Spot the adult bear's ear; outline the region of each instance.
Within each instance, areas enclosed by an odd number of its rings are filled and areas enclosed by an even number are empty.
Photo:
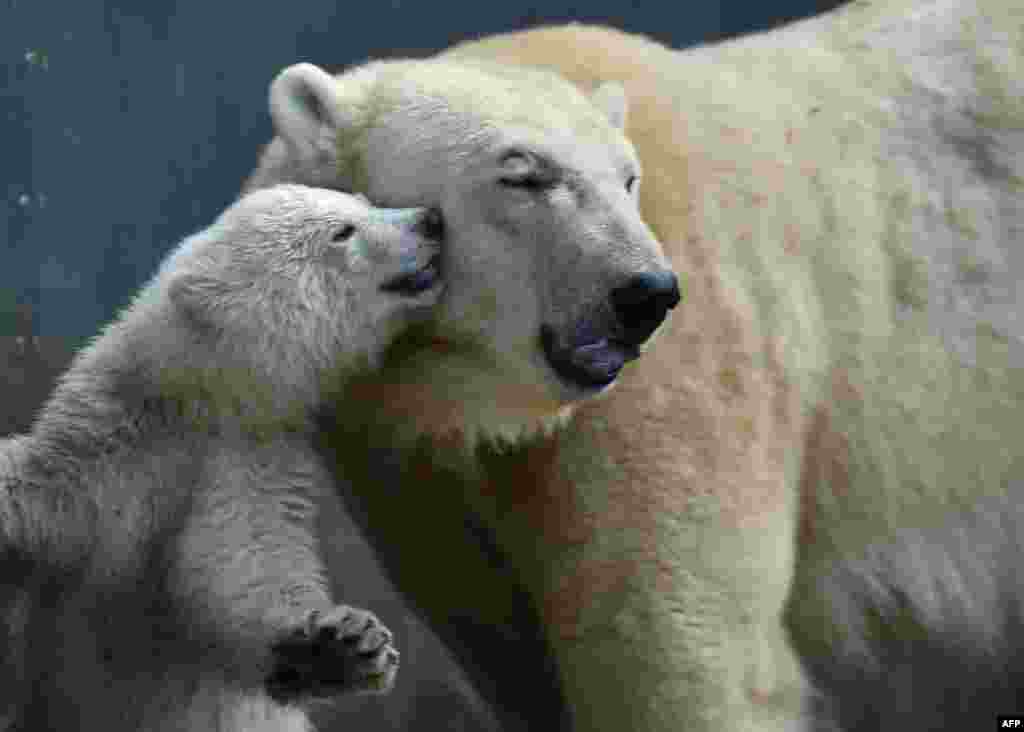
[[[592,92],[590,99],[595,106],[602,110],[614,127],[620,130],[625,130],[628,102],[625,90],[621,83],[608,81],[603,83]]]
[[[276,133],[289,145],[297,156],[305,158],[314,155],[318,149],[318,141],[325,126],[333,130],[352,128],[355,121],[342,100],[337,88],[338,82],[327,72],[313,64],[300,63],[284,68],[272,82],[269,91],[269,107]]]

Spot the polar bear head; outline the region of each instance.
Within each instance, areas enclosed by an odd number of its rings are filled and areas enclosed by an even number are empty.
[[[428,312],[444,289],[437,272],[443,228],[438,212],[425,208],[388,209],[372,207],[365,199],[331,190],[295,185],[282,185],[250,193],[231,206],[210,227],[186,240],[165,263],[156,281],[156,302],[163,302],[162,291],[173,308],[172,320],[186,329],[196,359],[208,358],[207,367],[255,376],[260,389],[273,391],[279,399],[307,402],[319,391],[323,375],[373,363],[395,335],[412,321]]]
[[[559,76],[540,70],[470,61],[432,60],[374,62],[335,77],[308,63],[286,68],[270,86],[270,107],[277,134],[247,185],[251,189],[287,180],[365,193],[373,200],[391,206],[436,206],[442,210],[448,233],[441,268],[448,286],[430,326],[413,332],[392,364],[391,386],[374,399],[390,398],[415,419],[429,412],[429,430],[478,427],[485,432],[565,413],[567,407],[610,386],[679,301],[678,281],[653,234],[641,219],[637,201],[641,170],[634,150],[623,134],[626,106],[621,86],[603,86],[588,96]]]

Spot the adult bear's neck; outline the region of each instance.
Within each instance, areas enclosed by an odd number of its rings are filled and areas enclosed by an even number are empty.
[[[346,414],[364,410],[370,412],[373,421],[393,425],[399,443],[411,443],[427,436],[436,441],[472,451],[479,443],[519,444],[539,436],[551,435],[569,422],[574,406],[554,399],[546,385],[524,382],[521,371],[511,367],[503,369],[499,358],[472,342],[453,342],[450,338],[438,335],[427,327],[415,327],[410,329],[384,353],[380,369],[348,380],[339,401]]]

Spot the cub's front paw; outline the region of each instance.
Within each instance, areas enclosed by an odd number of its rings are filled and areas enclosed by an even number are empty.
[[[349,693],[386,693],[392,688],[399,664],[399,653],[392,645],[392,634],[368,611],[346,606],[338,606],[326,613],[311,611],[304,622],[296,628],[288,630],[272,647],[274,657],[272,670],[266,681],[267,692],[276,702],[285,703],[311,699],[323,699]]]

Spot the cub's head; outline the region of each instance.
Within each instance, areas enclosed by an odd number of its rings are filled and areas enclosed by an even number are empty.
[[[374,200],[393,206],[433,206],[442,209],[448,233],[442,266],[448,286],[429,328],[414,329],[389,361],[390,382],[374,400],[391,399],[397,409],[430,430],[477,428],[485,432],[513,430],[557,414],[566,407],[611,385],[679,301],[678,282],[656,239],[640,217],[637,197],[642,172],[636,154],[624,135],[625,99],[620,86],[605,86],[588,96],[560,77],[540,70],[475,61],[441,60],[374,62],[335,78],[307,63],[285,69],[271,85],[270,104],[277,134],[247,186],[253,188],[289,180],[366,193]]]
[[[439,275],[442,220],[437,211],[421,208],[396,209],[374,208],[364,199],[339,192],[296,185],[282,185],[248,194],[225,211],[212,226],[186,241],[164,266],[169,298],[197,339],[214,345],[227,360],[240,353],[286,382],[315,378],[316,373],[365,362],[372,364],[397,333],[435,304],[443,289]]]

